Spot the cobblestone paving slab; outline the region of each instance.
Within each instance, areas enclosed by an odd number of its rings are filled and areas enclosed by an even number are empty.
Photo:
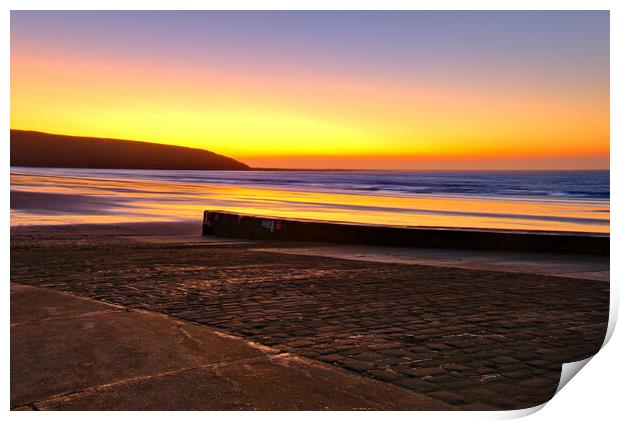
[[[245,246],[194,246],[139,244],[113,237],[93,242],[68,235],[43,241],[26,235],[13,234],[11,242],[11,281],[56,289],[116,304],[159,312],[241,335],[266,345],[331,364],[428,395],[464,409],[514,409],[535,406],[551,398],[558,384],[562,363],[586,358],[599,350],[607,329],[609,284],[599,281],[415,265],[371,263],[320,257],[288,255],[247,250]]]

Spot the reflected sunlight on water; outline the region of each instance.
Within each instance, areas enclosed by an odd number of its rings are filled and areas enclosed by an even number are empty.
[[[430,194],[418,195],[395,192],[380,194],[336,190],[332,192],[293,186],[263,186],[203,184],[123,177],[94,179],[74,176],[44,175],[42,168],[27,174],[28,169],[20,169],[11,173],[11,225],[17,225],[192,220],[200,221],[204,210],[209,209],[261,215],[348,222],[411,226],[459,227],[602,232],[609,232],[609,200],[583,199],[448,195]]]

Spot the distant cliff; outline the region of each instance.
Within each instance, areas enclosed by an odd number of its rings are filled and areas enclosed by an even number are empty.
[[[205,150],[137,141],[58,135],[32,131],[11,130],[10,135],[11,166],[44,167],[88,168],[128,169],[202,170],[248,170],[249,166],[233,159]]]

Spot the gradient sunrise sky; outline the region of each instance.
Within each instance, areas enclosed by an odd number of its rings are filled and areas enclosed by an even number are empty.
[[[130,139],[203,148],[241,160],[253,166],[299,168],[450,169],[516,169],[609,168],[609,13],[605,11],[428,12],[412,11],[200,12],[12,11],[11,16],[11,128],[54,133]]]

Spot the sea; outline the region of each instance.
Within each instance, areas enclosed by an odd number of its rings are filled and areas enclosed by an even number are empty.
[[[193,220],[200,222],[203,210],[225,210],[238,213],[306,219],[387,225],[591,232],[609,233],[610,176],[608,170],[587,171],[191,171],[79,169],[11,167],[11,225],[99,223]]]

